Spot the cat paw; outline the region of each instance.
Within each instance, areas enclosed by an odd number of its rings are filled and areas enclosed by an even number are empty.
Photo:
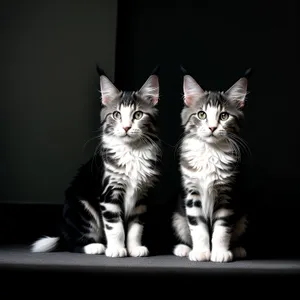
[[[173,251],[173,254],[176,256],[183,257],[187,257],[189,254],[191,250],[192,249],[188,246],[183,244],[180,244],[176,245]]]
[[[234,257],[237,258],[245,258],[247,256],[247,252],[246,252],[245,248],[241,247],[237,247],[233,249],[232,252]]]
[[[103,254],[105,251],[105,246],[103,244],[99,243],[92,243],[90,244],[89,244],[83,247],[83,250],[85,254],[94,254],[92,255],[99,254]]]
[[[127,252],[126,248],[122,247],[110,247],[106,249],[105,254],[108,257],[116,258],[119,257],[123,257],[127,256]]]
[[[213,262],[223,263],[224,262],[229,262],[233,260],[233,255],[232,251],[220,249],[216,249],[218,250],[213,250],[211,255],[211,259],[209,259]]]
[[[136,247],[131,247],[133,248],[129,247],[128,249],[129,255],[133,257],[142,257],[147,256],[149,255],[149,251],[147,247],[143,246],[138,246]]]
[[[188,257],[189,255],[189,260],[192,261],[209,261],[210,259],[210,251],[201,251],[194,249],[190,251]]]

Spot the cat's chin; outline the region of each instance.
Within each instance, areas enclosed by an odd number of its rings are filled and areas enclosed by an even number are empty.
[[[128,143],[129,144],[137,141],[138,139],[138,137],[136,136],[125,135],[119,138],[125,143]]]
[[[211,136],[201,137],[201,140],[209,144],[216,144],[222,142],[224,138],[222,136],[218,136],[210,135]]]

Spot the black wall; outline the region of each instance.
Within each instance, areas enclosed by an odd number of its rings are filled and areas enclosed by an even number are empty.
[[[0,59],[1,70],[0,91],[0,138],[1,142],[0,155],[0,203],[39,204],[59,204],[63,202],[63,191],[76,170],[77,166],[94,152],[95,139],[87,143],[91,138],[95,137],[99,122],[99,106],[98,80],[95,66],[96,62],[100,63],[110,76],[114,79],[117,14],[117,0],[57,0],[49,1],[39,0],[21,1],[6,1],[1,4],[0,17],[0,32],[1,36]]]

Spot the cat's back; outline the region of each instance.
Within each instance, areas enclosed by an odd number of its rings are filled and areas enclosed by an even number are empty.
[[[84,195],[85,197],[98,195],[101,187],[102,180],[103,176],[104,168],[102,157],[99,155],[95,155],[86,162],[79,167],[75,175],[71,181],[69,186],[66,191],[67,192],[71,190],[75,193],[79,195]]]

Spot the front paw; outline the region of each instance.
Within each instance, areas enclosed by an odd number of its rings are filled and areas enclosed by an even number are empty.
[[[126,248],[122,247],[108,247],[105,252],[105,255],[108,257],[116,258],[119,257],[123,257],[127,256],[127,252]]]
[[[233,259],[233,255],[232,251],[221,249],[215,249],[217,250],[213,250],[211,256],[211,261],[214,262],[222,263],[227,262],[231,262]]]
[[[210,259],[210,251],[203,251],[196,249],[194,249],[190,251],[188,255],[190,261],[209,261]]]
[[[105,246],[103,244],[99,243],[93,243],[86,245],[83,249],[85,254],[103,254],[105,251]]]
[[[147,247],[143,246],[138,246],[134,247],[128,247],[128,251],[130,256],[135,257],[144,257],[149,255],[149,251]]]
[[[174,248],[173,253],[176,256],[183,257],[187,257],[189,254],[191,250],[192,249],[188,246],[183,244],[179,244]]]

